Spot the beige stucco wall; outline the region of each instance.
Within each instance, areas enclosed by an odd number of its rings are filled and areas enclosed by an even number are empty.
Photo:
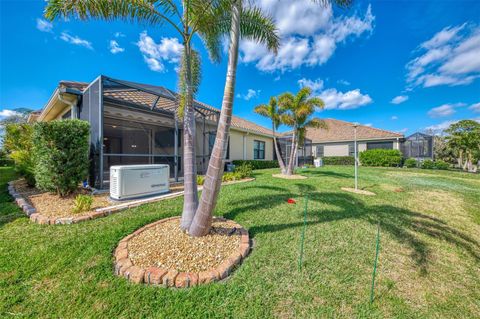
[[[273,160],[273,140],[272,138],[256,134],[235,130],[233,127],[230,131],[230,158],[227,160],[240,160],[244,159],[249,160],[254,160],[254,141],[256,140],[265,142],[265,160]]]
[[[357,145],[358,149],[358,152],[361,152],[366,150],[367,148],[367,144],[365,142],[361,143],[363,142],[359,142]]]

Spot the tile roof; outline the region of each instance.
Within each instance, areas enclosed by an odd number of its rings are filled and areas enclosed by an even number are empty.
[[[146,107],[152,107],[158,97],[153,94],[133,89],[113,89],[104,92],[105,97],[136,104]],[[242,118],[236,116],[232,116],[232,127],[238,129],[266,135],[272,135],[272,131],[264,127]],[[83,92],[88,87],[89,83],[70,81],[60,81],[60,87],[70,88],[79,90]],[[176,104],[172,99],[160,98],[156,104],[158,108],[171,111],[175,110]],[[196,105],[215,112],[219,112],[220,110],[207,104],[195,100]],[[163,87],[159,87],[171,93],[176,96],[176,93]]]
[[[312,140],[312,143],[317,143],[341,141],[354,141],[354,124],[349,122],[329,118],[324,120],[328,128],[329,129],[307,129],[306,138]],[[362,125],[357,125],[357,139],[360,140],[394,138],[402,138],[403,135],[395,132],[384,130]],[[282,135],[289,135],[288,131]]]

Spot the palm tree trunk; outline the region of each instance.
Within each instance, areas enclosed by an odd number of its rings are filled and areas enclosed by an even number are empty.
[[[212,214],[216,204],[221,185],[224,164],[223,160],[226,153],[232,114],[238,55],[241,10],[242,6],[241,0],[235,0],[232,6],[232,17],[230,33],[230,43],[228,64],[224,94],[217,132],[215,141],[208,167],[199,205],[189,231],[190,235],[198,237],[206,235],[210,231],[212,220]]]
[[[295,154],[294,156],[296,145],[296,137],[297,133],[296,131],[296,127],[294,127],[292,138],[291,148],[289,160],[286,174],[288,175],[292,175],[293,173]]]
[[[193,103],[191,80],[191,50],[190,43],[184,43],[185,65],[185,71],[183,75],[185,78],[185,92],[184,123],[183,128],[184,132],[183,155],[184,179],[184,202],[180,228],[185,231],[188,230],[191,224],[198,206],[197,174],[196,159],[196,127]]]
[[[282,174],[286,174],[286,170],[285,163],[281,155],[280,151],[278,147],[276,136],[275,128],[275,124],[273,124],[272,127],[273,137],[273,141],[276,154]]]

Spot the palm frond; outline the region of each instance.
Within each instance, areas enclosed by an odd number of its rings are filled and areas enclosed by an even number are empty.
[[[261,105],[257,105],[254,109],[254,112],[262,116],[269,118],[271,118],[271,114],[269,108],[269,106],[265,104],[259,104]]]
[[[279,116],[280,118],[280,122],[285,125],[292,127],[296,124],[296,122],[294,118],[289,114],[284,113]]]
[[[325,121],[318,118],[313,118],[306,122],[304,126],[304,127],[319,128],[328,129],[328,126],[326,122]]]
[[[288,92],[281,94],[278,98],[278,105],[280,110],[284,111],[293,109],[295,101],[295,97],[292,93]]]
[[[248,7],[243,9],[240,22],[240,30],[242,38],[252,40],[259,43],[265,44],[270,51],[277,53],[280,44],[280,40],[277,27],[272,17],[265,15],[259,7]]]

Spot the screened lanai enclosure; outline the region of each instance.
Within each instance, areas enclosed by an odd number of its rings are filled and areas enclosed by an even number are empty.
[[[305,138],[303,145],[300,145],[297,152],[297,156],[295,166],[301,167],[307,164],[313,164],[312,141],[309,139]],[[279,146],[281,155],[287,165],[290,158],[292,147],[292,135],[288,135],[277,138],[277,142]],[[276,154],[275,155],[275,159],[277,159]]]
[[[414,158],[418,160],[429,159],[433,159],[434,147],[433,136],[418,132],[405,138],[402,142],[400,146],[402,153],[405,158]]]
[[[178,181],[183,174],[182,165],[182,122],[177,115],[179,98],[176,93],[163,87],[136,83],[100,76],[85,89],[78,110],[79,119],[87,120],[91,125],[91,157],[90,185],[100,189],[108,187],[110,165],[157,164],[168,164],[170,168],[170,177]],[[219,111],[195,101],[197,168],[201,174],[206,170],[211,149],[209,145],[209,136],[216,132],[216,126],[218,121]]]

